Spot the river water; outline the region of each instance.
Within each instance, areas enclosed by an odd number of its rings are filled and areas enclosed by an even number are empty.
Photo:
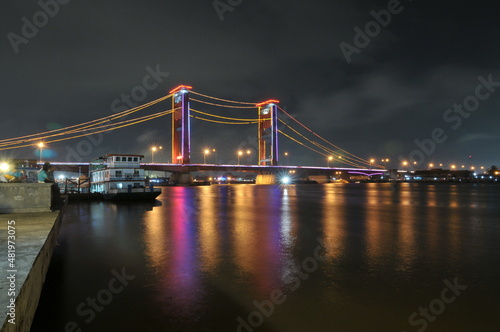
[[[499,331],[500,295],[500,186],[492,184],[382,184],[370,183],[278,186],[238,185],[195,187],[165,187],[156,204],[75,203],[68,206],[31,331],[241,331]]]

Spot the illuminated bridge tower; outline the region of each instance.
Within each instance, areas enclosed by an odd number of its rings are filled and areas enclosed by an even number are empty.
[[[173,102],[172,127],[172,164],[190,164],[190,121],[189,98],[189,91],[192,87],[183,85],[182,84],[169,92],[170,94],[174,94],[172,98]]]
[[[258,140],[259,152],[258,151],[259,160],[258,161],[259,165],[278,165],[278,116],[277,114],[278,108],[276,104],[280,101],[276,100],[269,100],[264,102],[257,104],[259,117],[258,130]]]

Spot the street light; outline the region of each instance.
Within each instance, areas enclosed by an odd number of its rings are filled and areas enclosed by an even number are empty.
[[[154,154],[158,149],[158,148],[154,146],[154,147],[151,148],[152,156],[152,163],[154,163]]]
[[[240,158],[243,154],[243,151],[239,150],[237,154],[238,156],[238,165],[240,165]]]
[[[289,156],[288,152],[285,152],[284,155],[286,158],[286,164],[289,165],[289,157],[287,156]]]
[[[210,150],[209,149],[205,149],[204,152],[203,157],[203,161],[205,165],[206,163],[206,157],[210,152]]]
[[[217,161],[217,152],[215,148],[214,149],[213,147],[212,152],[214,152],[215,156],[215,164],[219,163]]]
[[[327,167],[330,167],[330,161],[334,160],[333,159],[333,156],[329,156],[327,160]]]
[[[370,169],[372,169],[372,164],[376,161],[374,159],[370,159]]]
[[[250,165],[250,160],[251,150],[247,150],[246,152],[248,158],[249,156],[249,161],[248,161]]]
[[[384,158],[386,159],[382,159],[382,163],[384,163],[384,167],[387,168],[387,163],[389,162],[389,158]]]
[[[156,151],[161,150],[162,150],[163,147],[161,146],[153,146],[152,148],[151,146],[152,159],[152,163],[154,163],[154,155]]]
[[[40,162],[41,164],[42,160],[43,149],[45,145],[43,142],[39,142],[41,143],[38,143],[38,147],[40,150]]]

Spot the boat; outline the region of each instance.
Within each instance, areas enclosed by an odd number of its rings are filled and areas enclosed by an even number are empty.
[[[161,188],[155,188],[148,178],[145,174],[145,170],[141,168],[140,163],[144,157],[143,155],[121,154],[108,154],[91,162],[91,193],[101,193],[106,200],[121,201],[147,200],[148,201],[155,200],[162,192]]]

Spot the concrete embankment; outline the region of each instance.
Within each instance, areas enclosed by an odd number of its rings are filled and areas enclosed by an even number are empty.
[[[1,332],[29,332],[37,307],[42,289],[61,225],[63,212],[55,211],[54,212],[32,213],[0,214],[0,299],[0,321],[2,325]]]

